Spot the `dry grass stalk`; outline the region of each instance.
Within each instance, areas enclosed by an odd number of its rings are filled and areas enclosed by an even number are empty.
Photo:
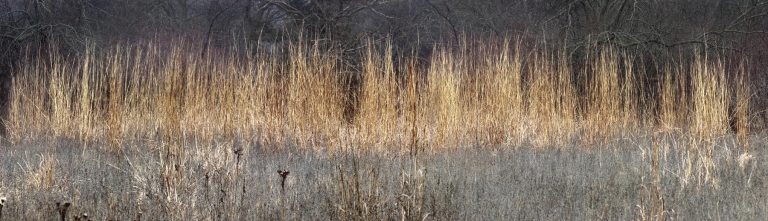
[[[399,112],[403,110],[406,104],[402,102],[400,97],[401,92],[397,80],[397,75],[394,64],[391,45],[385,45],[383,49],[385,52],[381,55],[373,44],[369,42],[369,46],[364,55],[363,70],[361,74],[362,82],[359,99],[359,109],[355,121],[356,126],[360,128],[361,144],[368,146],[374,147],[380,150],[385,148],[398,147],[404,145],[402,137],[400,139],[398,128],[405,126],[401,116]]]
[[[53,156],[49,155],[39,155],[39,162],[37,166],[33,168],[31,165],[25,165],[26,169],[27,177],[26,181],[28,186],[32,187],[37,190],[45,190],[50,189],[57,185],[56,179],[57,177],[56,173],[57,161]]]
[[[747,65],[742,62],[739,66],[738,73],[736,79],[736,86],[735,92],[736,96],[735,100],[734,109],[730,122],[732,122],[732,130],[735,132],[738,144],[742,147],[744,153],[748,153],[749,151],[750,118],[750,104],[752,95],[751,88],[746,79],[750,79],[749,73],[746,69]]]
[[[588,58],[585,67],[574,70],[570,59],[561,53],[533,49],[531,54],[520,47],[520,42],[503,41],[485,44],[464,44],[456,49],[437,47],[426,68],[418,67],[410,58],[393,56],[391,46],[371,47],[362,54],[361,82],[358,88],[349,88],[348,78],[343,76],[351,71],[338,64],[339,55],[332,51],[324,51],[313,45],[295,44],[289,46],[285,55],[259,52],[242,57],[234,50],[211,51],[201,58],[192,44],[180,42],[163,51],[159,45],[118,46],[110,50],[98,51],[91,49],[71,60],[55,50],[46,58],[30,58],[12,81],[9,100],[9,116],[5,123],[9,137],[13,142],[45,138],[65,138],[89,141],[105,141],[119,149],[124,140],[147,139],[165,142],[168,157],[183,156],[186,141],[210,142],[215,140],[240,138],[280,146],[286,142],[309,148],[332,149],[341,146],[362,146],[382,150],[394,148],[412,149],[416,146],[442,149],[474,145],[518,144],[529,141],[541,147],[566,143],[579,136],[588,141],[607,141],[633,133],[642,126],[690,132],[698,141],[717,139],[729,132],[730,121],[742,144],[748,135],[749,86],[729,87],[724,61],[698,57],[691,61],[664,67],[656,98],[644,97],[647,80],[641,78],[643,70],[632,57],[608,47]],[[728,113],[732,93],[736,97],[732,113]],[[653,114],[642,114],[641,108],[654,109]],[[349,100],[353,91],[358,96],[355,103]],[[403,65],[395,65],[395,59],[405,61]],[[745,65],[740,72],[747,73]]]

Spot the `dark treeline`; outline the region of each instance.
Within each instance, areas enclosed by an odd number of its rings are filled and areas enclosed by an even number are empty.
[[[564,49],[577,61],[599,46],[611,46],[631,53],[647,66],[659,66],[666,62],[704,51],[722,58],[750,62],[755,94],[768,96],[766,74],[768,64],[768,0],[760,0],[480,0],[476,1],[456,0],[99,0],[0,0],[0,70],[5,92],[10,85],[9,80],[27,51],[39,56],[53,46],[64,53],[80,53],[87,47],[101,48],[120,43],[149,40],[170,42],[179,38],[199,43],[202,48],[229,48],[241,45],[257,45],[256,49],[265,51],[282,50],[287,42],[310,41],[339,51],[347,64],[353,66],[368,41],[392,41],[396,56],[412,53],[428,58],[434,45],[461,45],[469,35],[487,38],[513,38],[529,44]]]

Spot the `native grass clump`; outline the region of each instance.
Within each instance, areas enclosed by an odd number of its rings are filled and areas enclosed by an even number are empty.
[[[646,131],[678,132],[698,143],[709,143],[734,131],[743,145],[749,133],[749,88],[746,67],[732,68],[724,60],[699,56],[657,67],[647,67],[626,52],[605,47],[579,61],[557,51],[523,47],[518,42],[504,40],[499,43],[464,44],[459,47],[436,47],[425,63],[406,56],[395,57],[390,46],[371,43],[360,55],[360,68],[351,68],[343,63],[338,53],[307,44],[292,44],[283,52],[265,52],[247,53],[240,50],[209,50],[205,53],[188,44],[161,45],[150,43],[133,46],[124,45],[102,50],[88,49],[85,53],[68,57],[52,49],[47,56],[31,57],[20,64],[10,90],[8,116],[4,121],[8,139],[17,142],[46,138],[60,138],[109,143],[112,148],[120,149],[122,143],[133,140],[152,139],[169,142],[208,141],[223,138],[241,138],[246,141],[273,144],[295,143],[307,148],[330,150],[354,147],[380,150],[449,149],[477,145],[508,145],[531,144],[542,147],[578,141],[589,144],[610,142]],[[652,80],[646,72],[653,69],[659,73]]]

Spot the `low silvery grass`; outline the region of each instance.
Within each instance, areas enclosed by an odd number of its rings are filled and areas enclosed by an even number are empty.
[[[282,147],[250,146],[241,154],[235,153],[245,142],[186,143],[187,155],[179,160],[179,179],[167,186],[163,148],[150,147],[150,143],[131,142],[124,145],[134,145],[117,154],[109,150],[68,141],[0,147],[3,158],[0,167],[3,196],[7,198],[2,209],[3,218],[12,220],[60,218],[55,202],[70,202],[67,218],[129,220],[133,219],[190,220],[336,219],[341,220],[377,219],[473,219],[620,219],[759,219],[767,215],[768,204],[764,197],[768,190],[765,180],[768,176],[765,139],[752,136],[750,158],[732,148],[737,143],[733,137],[717,143],[711,158],[704,152],[688,152],[688,138],[656,135],[622,140],[601,146],[585,147],[583,143],[575,142],[552,148],[472,146],[465,149],[422,151],[417,154],[355,150],[327,152],[293,146]],[[40,189],[23,174],[32,173],[48,159],[55,159],[53,186]],[[708,170],[695,168],[695,164],[714,164]],[[285,181],[275,171],[288,171]]]

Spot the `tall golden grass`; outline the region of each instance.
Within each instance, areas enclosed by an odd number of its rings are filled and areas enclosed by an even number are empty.
[[[538,147],[559,145],[571,142],[604,143],[642,131],[680,131],[698,141],[712,140],[736,131],[740,140],[747,140],[750,91],[744,65],[730,74],[725,61],[702,56],[662,67],[645,67],[629,54],[610,48],[598,48],[579,65],[563,51],[528,49],[511,39],[496,42],[465,44],[457,48],[436,46],[427,67],[419,66],[413,57],[394,57],[391,44],[370,44],[360,55],[360,70],[349,68],[341,63],[342,56],[332,50],[322,50],[316,46],[298,43],[289,45],[285,53],[245,52],[250,50],[210,50],[205,53],[187,43],[124,45],[102,50],[90,49],[72,58],[53,50],[45,56],[34,56],[19,64],[12,83],[6,127],[8,139],[14,142],[44,138],[62,138],[96,142],[108,142],[118,149],[124,141],[143,139],[173,141],[232,139],[282,146],[289,144],[316,149],[360,148],[403,151],[409,150],[459,148],[476,145],[489,146],[531,144]],[[645,71],[656,68],[662,71],[657,82],[645,78]],[[359,84],[350,84],[349,73],[358,74]]]

